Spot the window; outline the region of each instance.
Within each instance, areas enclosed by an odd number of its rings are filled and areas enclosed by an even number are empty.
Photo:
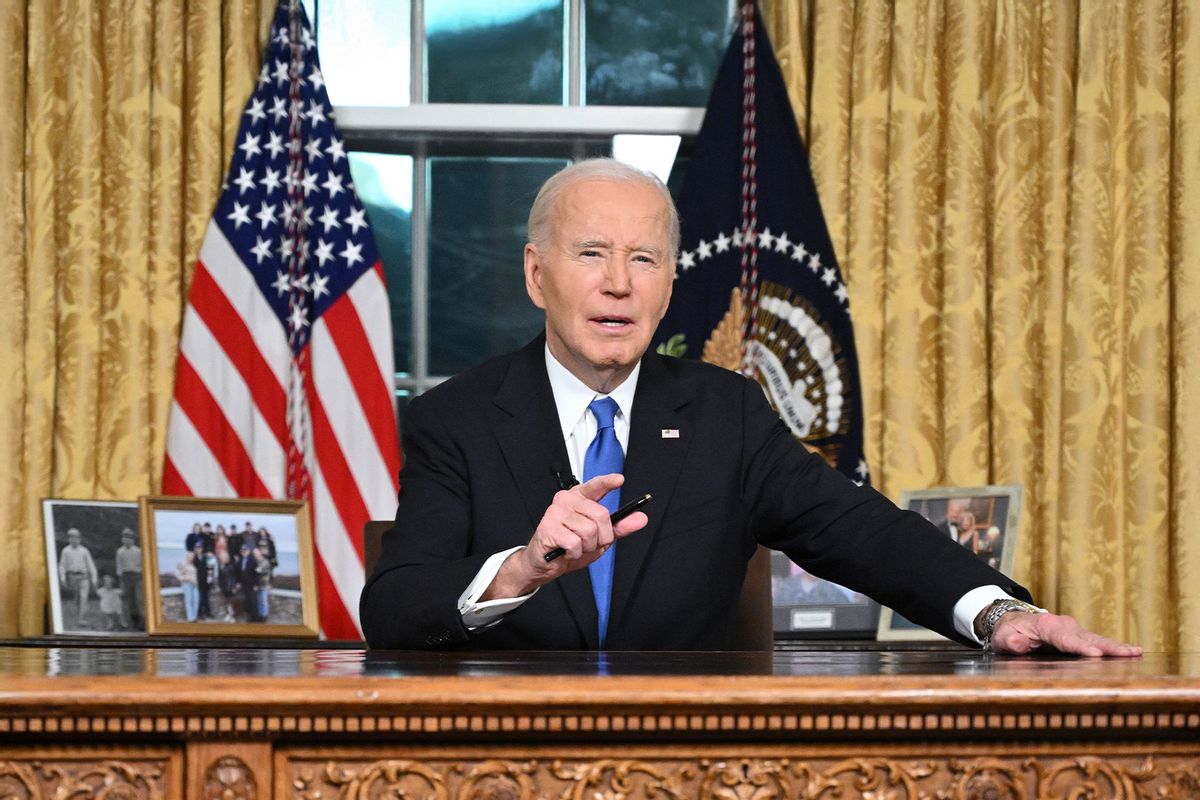
[[[729,0],[359,0],[305,0],[315,24],[323,72],[347,142],[356,188],[369,213],[387,275],[393,315],[397,394],[399,403],[473,364],[526,343],[542,328],[542,313],[528,302],[520,275],[527,212],[541,181],[573,159],[612,154],[670,177],[669,185],[677,191],[689,143],[698,129],[711,84],[729,36],[735,8]]]

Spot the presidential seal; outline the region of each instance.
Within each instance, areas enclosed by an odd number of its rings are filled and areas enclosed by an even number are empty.
[[[797,438],[835,467],[840,447],[837,437],[846,433],[849,422],[845,409],[846,402],[841,355],[832,331],[810,304],[786,287],[767,281],[761,281],[754,334],[747,343],[743,358],[742,338],[747,316],[739,289],[732,290],[730,307],[705,344],[702,360],[733,370],[747,372],[762,385],[771,403]]]

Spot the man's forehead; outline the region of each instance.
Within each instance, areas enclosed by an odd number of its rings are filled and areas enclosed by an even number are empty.
[[[653,187],[634,182],[592,180],[579,182],[566,187],[559,199],[557,211],[557,224],[571,229],[637,223],[655,226],[663,236],[667,235],[668,210],[665,201]]]

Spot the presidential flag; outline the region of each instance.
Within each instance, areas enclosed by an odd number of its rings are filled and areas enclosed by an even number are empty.
[[[282,0],[277,10],[257,86],[243,113],[228,177],[203,241],[185,310],[163,476],[165,495],[307,499],[312,515],[320,623],[325,638],[362,638],[356,610],[364,578],[362,532],[365,521],[394,516],[400,456],[394,404],[391,324],[383,271],[364,208],[355,195],[343,139],[335,125],[309,23],[299,1]]]
[[[715,82],[678,203],[682,221],[681,245],[672,302],[656,334],[660,352],[706,360],[755,377],[793,433],[843,474],[862,484],[869,476],[863,453],[861,395],[847,289],[839,270],[783,79],[754,2],[741,3],[738,25]]]

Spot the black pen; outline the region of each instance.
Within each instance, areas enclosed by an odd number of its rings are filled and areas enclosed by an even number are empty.
[[[611,514],[610,519],[610,524],[615,525],[635,511],[639,509],[650,501],[652,497],[651,493],[647,493],[627,503]],[[550,562],[560,557],[565,554],[566,550],[560,547],[553,549],[545,554],[544,558],[546,562]]]

